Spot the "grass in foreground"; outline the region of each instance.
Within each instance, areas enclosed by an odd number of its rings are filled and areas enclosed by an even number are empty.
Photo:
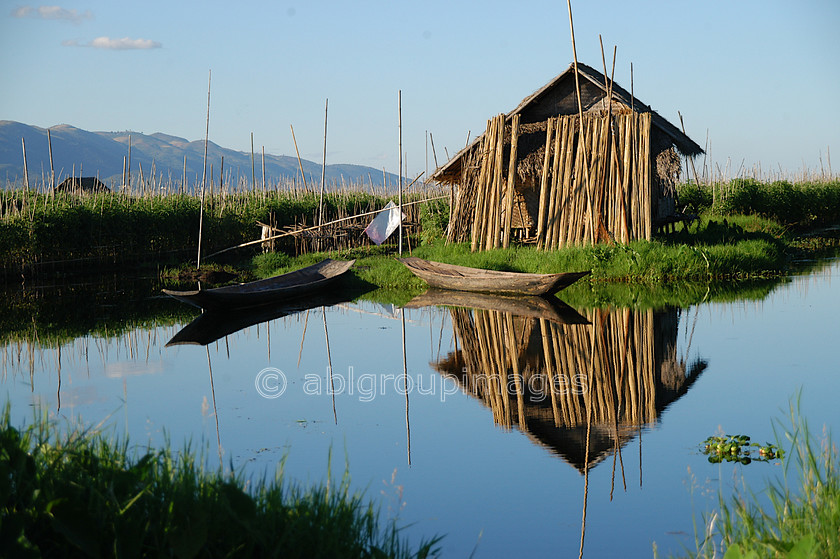
[[[689,553],[690,557],[719,557],[720,550],[725,550],[724,559],[776,557],[795,558],[824,557],[840,557],[840,468],[837,449],[828,435],[821,444],[810,431],[806,421],[797,413],[798,405],[791,404],[790,426],[776,428],[779,447],[786,446],[783,480],[772,482],[759,496],[751,492],[735,494],[730,500],[720,499],[720,511],[711,515],[706,522],[707,532],[705,540],[697,542],[697,550]]]
[[[436,555],[437,538],[422,542],[412,550],[392,521],[383,526],[375,509],[358,494],[351,494],[347,476],[335,486],[328,484],[307,488],[278,479],[250,484],[238,475],[204,471],[201,460],[187,449],[179,453],[147,449],[140,453],[130,451],[127,442],[110,439],[100,433],[75,430],[61,434],[57,426],[43,418],[21,431],[11,426],[8,406],[0,422],[0,548],[10,556],[29,557],[266,557],[337,558],[424,557]]]

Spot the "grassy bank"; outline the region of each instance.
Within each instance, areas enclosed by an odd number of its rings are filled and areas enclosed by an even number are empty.
[[[829,435],[822,441],[817,439],[799,413],[797,405],[792,405],[788,425],[777,424],[777,444],[785,450],[783,479],[771,482],[762,492],[741,491],[729,498],[720,497],[719,509],[705,517],[705,534],[697,540],[696,550],[688,551],[687,557],[720,557],[723,551],[725,559],[786,557],[790,559],[813,557],[840,557],[840,463],[837,449]]]
[[[22,430],[11,426],[8,407],[0,422],[0,546],[8,556],[44,557],[267,557],[336,558],[425,557],[434,555],[438,539],[429,539],[411,547],[393,522],[382,522],[375,508],[360,494],[351,493],[347,476],[337,483],[304,487],[281,478],[248,482],[240,476],[205,469],[202,458],[188,448],[176,453],[171,450],[132,449],[125,440],[116,440],[99,432],[66,430],[42,418]]]

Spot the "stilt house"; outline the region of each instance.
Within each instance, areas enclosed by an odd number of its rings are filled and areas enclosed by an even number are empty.
[[[454,196],[448,238],[457,242],[470,241],[474,251],[507,245],[512,241],[535,243],[542,248],[556,248],[571,244],[607,241],[627,242],[638,239],[650,239],[657,227],[680,220],[676,191],[681,166],[679,154],[691,157],[703,153],[701,147],[645,104],[589,66],[578,64],[578,80],[573,65],[520,103],[514,110],[488,120],[486,131],[435,172],[431,179],[453,187]],[[579,119],[578,87],[584,119]]]

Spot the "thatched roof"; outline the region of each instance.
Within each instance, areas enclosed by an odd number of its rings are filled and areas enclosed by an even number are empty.
[[[631,110],[642,113],[651,113],[651,129],[665,149],[672,145],[684,155],[695,156],[703,153],[703,149],[675,126],[616,83],[612,83],[612,103],[608,102],[604,75],[591,67],[578,63],[582,104],[584,113],[603,113],[611,105],[612,113],[625,113]],[[541,146],[544,142],[545,120],[561,115],[577,115],[578,111],[573,63],[567,69],[544,86],[521,101],[515,109],[506,114],[506,122],[510,122],[514,115],[519,114],[521,121],[520,143],[524,135],[535,135],[539,132],[543,132],[540,138],[533,138]],[[431,179],[445,182],[457,182],[463,160],[481,141],[483,133],[433,173]],[[527,148],[523,151],[520,146],[520,158],[529,153]]]
[[[56,186],[54,192],[71,192],[76,194],[95,193],[103,193],[110,192],[110,189],[96,177],[69,177]]]

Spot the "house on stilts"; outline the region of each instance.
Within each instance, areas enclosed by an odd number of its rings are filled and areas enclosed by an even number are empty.
[[[577,80],[574,64],[539,90],[523,100],[513,111],[489,119],[485,132],[436,170],[431,180],[453,186],[452,210],[447,239],[456,242],[470,242],[473,251],[508,246],[512,241],[535,244],[547,250],[573,244],[613,241],[624,243],[638,239],[650,239],[657,228],[682,220],[676,190],[681,168],[680,154],[691,158],[704,152],[701,147],[656,112],[594,69],[579,63]]]

